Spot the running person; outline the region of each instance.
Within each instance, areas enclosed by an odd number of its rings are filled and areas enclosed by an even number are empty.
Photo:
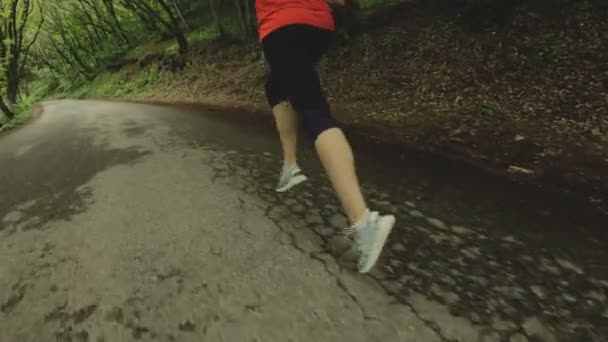
[[[305,131],[314,141],[318,156],[339,199],[352,225],[346,231],[355,235],[354,242],[358,257],[358,271],[365,274],[374,266],[395,223],[395,217],[391,215],[381,215],[375,211],[370,211],[363,197],[356,174],[352,150],[345,136],[330,113],[330,108],[324,95],[316,68],[321,58],[328,48],[334,35],[335,25],[330,6],[327,1],[342,5],[344,0],[256,0],[256,12],[260,42],[266,60],[270,67],[270,74],[265,86],[266,96],[272,109],[282,146],[284,163],[276,191],[283,192],[307,180],[297,163],[296,152],[298,123],[302,124]]]

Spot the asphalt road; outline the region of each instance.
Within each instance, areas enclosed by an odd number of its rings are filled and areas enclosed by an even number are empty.
[[[341,231],[347,224],[309,146],[304,148],[302,163],[312,180],[287,195],[272,192],[280,165],[278,145],[271,125],[248,120],[220,119],[223,115],[196,110],[112,102],[67,100],[44,103],[44,115],[25,127],[0,137],[0,341],[411,341],[517,342],[534,341],[606,341],[608,334],[608,220],[584,206],[562,198],[533,193],[444,162],[355,141],[360,173],[371,206],[394,213],[399,220],[380,262],[370,276],[354,273],[352,252]]]

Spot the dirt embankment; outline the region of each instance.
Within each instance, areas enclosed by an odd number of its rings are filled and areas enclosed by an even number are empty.
[[[365,131],[380,139],[403,144],[457,158],[521,179],[556,187],[582,195],[598,206],[608,199],[608,30],[608,6],[601,1],[561,1],[559,7],[537,0],[521,5],[490,11],[429,7],[413,4],[404,4],[367,17],[348,39],[339,39],[321,66],[322,78],[335,109],[336,116],[346,125]],[[215,43],[193,49],[191,63],[181,71],[164,73],[159,82],[136,98],[183,102],[199,102],[266,110],[263,91],[266,69],[257,46],[231,43]],[[127,66],[129,73],[137,73],[141,65]]]

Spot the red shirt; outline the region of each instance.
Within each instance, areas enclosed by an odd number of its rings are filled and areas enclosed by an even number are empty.
[[[256,13],[258,24],[258,31],[260,41],[273,31],[284,26],[292,24],[306,24],[329,30],[335,30],[335,25],[329,4],[324,0],[256,0]]]

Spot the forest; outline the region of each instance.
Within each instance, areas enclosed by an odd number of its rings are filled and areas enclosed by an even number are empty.
[[[1,0],[0,5],[1,20],[0,29],[0,109],[9,120],[14,118],[20,109],[20,103],[26,102],[33,92],[51,92],[61,89],[68,89],[94,79],[116,60],[144,42],[174,39],[180,56],[185,56],[189,48],[187,33],[210,22],[221,36],[228,30],[222,19],[228,11],[233,17],[230,24],[238,23],[244,35],[250,35],[254,32],[253,1],[231,1],[234,8],[229,10],[225,2],[217,0],[200,1],[176,0],[62,0],[51,1],[31,0]],[[39,93],[34,96],[45,96]]]

